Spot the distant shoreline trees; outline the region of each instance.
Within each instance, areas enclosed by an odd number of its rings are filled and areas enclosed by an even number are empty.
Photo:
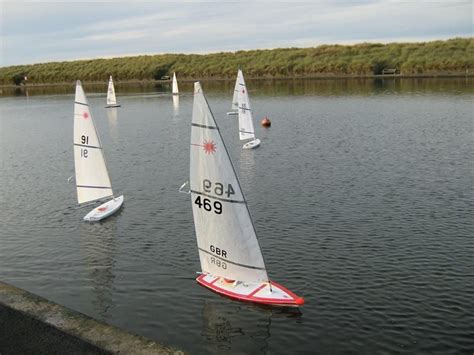
[[[77,79],[87,82],[105,81],[112,74],[117,81],[144,81],[159,80],[163,77],[168,76],[174,71],[178,73],[180,79],[234,79],[238,68],[242,68],[248,78],[319,77],[368,77],[381,74],[387,69],[395,69],[395,73],[406,76],[425,75],[474,75],[474,38],[455,38],[450,40],[414,43],[391,43],[387,44],[367,43],[352,45],[325,45],[309,48],[287,48],[214,53],[202,55],[194,54],[176,54],[146,55],[130,57],[44,63],[4,67],[0,68],[0,85],[19,85],[18,80],[22,76],[28,76],[28,84],[70,83]]]

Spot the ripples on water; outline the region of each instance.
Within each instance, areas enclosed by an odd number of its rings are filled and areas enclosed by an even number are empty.
[[[90,88],[90,106],[102,138],[115,192],[126,196],[123,211],[101,223],[85,224],[81,219],[93,206],[81,208],[76,205],[74,184],[66,181],[73,173],[72,133],[73,87],[58,95],[40,91],[37,96],[0,97],[1,143],[0,278],[92,316],[152,338],[196,353],[277,353],[300,352],[333,353],[472,353],[474,344],[473,202],[473,82],[457,81],[404,80],[387,82],[305,81],[248,82],[256,123],[267,114],[273,121],[271,129],[256,128],[263,145],[253,152],[240,149],[235,118],[224,115],[229,108],[233,83],[206,83],[202,84],[243,184],[271,277],[307,299],[301,312],[257,307],[224,299],[196,285],[194,272],[200,270],[189,197],[176,192],[189,175],[189,141],[192,101],[191,84],[180,85],[185,91],[176,104],[161,88],[123,88],[116,91],[122,108],[107,111],[103,108],[105,96]]]

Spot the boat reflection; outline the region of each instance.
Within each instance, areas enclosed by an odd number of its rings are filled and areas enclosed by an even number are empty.
[[[113,143],[118,143],[118,126],[117,128],[118,120],[118,109],[115,107],[111,108],[106,108],[108,121],[109,129],[110,136]]]
[[[271,336],[271,327],[273,318],[300,318],[302,315],[298,308],[279,308],[249,304],[221,299],[220,301],[205,301],[202,312],[202,335],[206,341],[206,349],[211,353],[226,351],[230,351],[239,353],[249,348],[249,342],[253,344],[251,347],[259,352],[267,352],[269,347],[269,340]]]
[[[174,95],[172,96],[173,102],[173,114],[174,116],[178,116],[179,114],[179,97],[178,95]]]
[[[80,229],[80,247],[86,273],[86,278],[92,289],[92,293],[94,297],[92,304],[94,308],[94,314],[100,315],[102,321],[106,321],[110,315],[109,310],[114,306],[113,299],[115,275],[113,269],[115,262],[116,243],[117,231],[117,220],[112,217],[103,223],[82,223]]]
[[[248,183],[253,184],[253,180],[255,176],[255,164],[256,166],[255,158],[255,154],[257,154],[259,148],[256,148],[256,150],[248,149],[240,149],[239,163],[240,165],[240,175],[242,179],[246,179]]]

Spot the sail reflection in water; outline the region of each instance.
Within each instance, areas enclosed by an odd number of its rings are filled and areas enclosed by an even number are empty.
[[[242,180],[248,180],[244,185],[255,186],[255,182],[254,179],[256,171],[256,166],[255,155],[252,151],[240,149],[239,169],[240,173],[239,175]],[[249,180],[252,183],[248,183]]]
[[[213,353],[217,350],[224,351],[240,352],[245,353],[249,346],[250,341],[252,344],[251,348],[263,352],[269,351],[269,347],[271,335],[272,318],[297,318],[301,317],[301,313],[298,308],[276,308],[257,306],[252,306],[252,318],[248,317],[248,308],[242,307],[228,302],[212,301],[205,301],[202,311],[202,331],[201,333],[206,340],[206,352]]]
[[[113,218],[102,224],[81,224],[79,232],[80,234],[80,250],[83,260],[88,282],[91,286],[94,298],[92,303],[96,314],[100,315],[102,321],[107,321],[111,316],[110,310],[114,305],[113,300],[115,275],[113,271],[115,263],[117,228],[117,218]]]
[[[118,141],[119,137],[117,123],[118,125],[118,110],[116,107],[114,107],[106,109],[110,136],[113,143],[118,143]]]
[[[172,96],[173,102],[173,114],[174,116],[178,116],[179,114],[179,97],[178,95],[174,95]]]

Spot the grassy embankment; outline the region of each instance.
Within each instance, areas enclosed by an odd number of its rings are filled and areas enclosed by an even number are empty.
[[[138,81],[157,80],[176,71],[181,79],[234,79],[238,68],[242,68],[247,77],[258,78],[302,77],[368,77],[382,74],[383,69],[396,68],[398,74],[408,76],[474,75],[474,38],[456,38],[451,40],[416,43],[401,43],[379,44],[364,43],[353,45],[324,45],[312,48],[293,48],[215,53],[203,55],[191,54],[168,54],[61,62],[55,62],[5,67],[0,68],[0,85],[13,85],[15,79],[24,75],[28,77],[28,84],[69,83],[77,79],[90,82],[107,80],[109,73],[118,81]]]

